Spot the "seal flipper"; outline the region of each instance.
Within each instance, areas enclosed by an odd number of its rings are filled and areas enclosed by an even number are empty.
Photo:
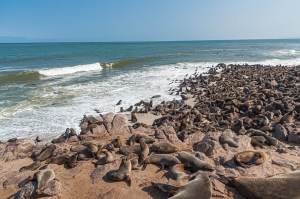
[[[126,175],[124,178],[124,180],[126,183],[129,188],[131,185],[131,180],[129,176],[130,175]]]
[[[160,171],[164,170],[164,165],[161,165],[161,168],[156,171],[156,173],[160,172]]]
[[[141,170],[144,171],[146,169],[147,165],[147,163],[143,163],[143,166]]]
[[[174,186],[161,183],[159,183],[151,182],[151,183],[153,187],[157,187],[158,188],[164,192],[171,194],[173,194],[181,187],[176,187]]]
[[[255,155],[255,157],[254,155],[248,163],[248,165],[249,167],[255,163],[260,157],[259,155]]]

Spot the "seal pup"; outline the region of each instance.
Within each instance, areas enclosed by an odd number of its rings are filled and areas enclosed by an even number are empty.
[[[207,162],[203,161],[199,159],[193,155],[187,152],[183,151],[180,151],[178,155],[178,159],[182,162],[180,163],[189,163],[189,167],[191,167],[192,172],[197,172],[199,170],[205,170],[212,171],[214,170],[212,166],[212,165]]]
[[[139,156],[139,162],[143,162],[145,159],[146,158],[148,157],[149,153],[149,148],[147,144],[145,143],[143,138],[140,138],[139,143],[140,141],[140,146],[141,150]]]
[[[43,170],[42,170],[36,175],[38,187],[36,191],[39,195],[41,192],[46,186],[48,182],[54,179],[55,179],[55,174],[53,170],[51,169],[45,169]]]
[[[35,140],[37,142],[42,142],[42,141],[39,137],[38,135]]]
[[[179,151],[179,149],[175,146],[169,143],[165,142],[161,143],[156,143],[151,146],[151,151],[154,152],[163,154],[168,153],[174,153]]]
[[[134,124],[135,123],[138,121],[136,115],[135,116],[135,112],[134,110],[131,114],[131,120]]]
[[[59,155],[61,156],[53,157],[52,157],[47,160],[46,160],[45,164],[53,164],[62,165],[66,163],[69,159],[70,157],[67,155]]]
[[[67,165],[71,168],[75,168],[73,167],[77,166],[77,160],[78,154],[77,153],[72,155],[71,156],[67,162]]]
[[[30,165],[21,167],[19,171],[21,172],[27,170],[31,170],[32,171],[37,169],[41,164],[42,163],[38,160],[36,161],[35,161],[31,164]]]
[[[54,152],[56,150],[56,146],[53,144],[51,144],[49,145],[39,153],[39,155],[34,159],[41,161],[43,161],[51,157],[51,156]]]
[[[259,165],[263,163],[270,158],[270,154],[260,151],[252,151],[248,150],[250,151],[243,151],[238,153],[234,155],[234,159],[235,163],[239,166],[241,166],[245,168],[249,168],[254,164]]]
[[[100,158],[97,162],[93,163],[96,165],[102,165],[110,163],[114,161],[115,160],[114,157],[111,152],[107,151],[104,151],[105,156]]]
[[[234,147],[238,147],[238,145],[236,141],[234,141],[233,135],[231,130],[230,129],[226,129],[222,134],[220,137],[220,142],[223,144],[227,143],[230,146]]]
[[[176,164],[180,164],[181,163],[175,156],[167,154],[154,154],[145,159],[140,165],[140,166],[143,165],[142,170],[145,170],[147,166],[147,164],[149,164],[162,165],[160,166],[162,167],[155,172],[159,172],[164,169],[164,166],[171,166]]]
[[[111,143],[113,144],[115,148],[120,148],[122,146],[122,142],[120,136],[116,136],[118,137],[113,140],[112,141]]]
[[[130,175],[132,168],[131,161],[129,157],[124,157],[126,158],[122,158],[122,161],[119,167],[118,171],[110,172],[107,173],[107,176],[110,180],[115,181],[125,181],[126,183],[129,187],[131,186],[131,182]]]
[[[169,199],[210,199],[212,196],[212,185],[208,175],[204,172],[199,172],[199,173],[195,178],[195,179],[190,181],[186,184],[182,186],[175,192],[174,196]]]
[[[83,143],[82,145],[88,147],[88,149],[93,153],[91,154],[96,155],[98,150],[98,146],[95,144],[91,142],[85,142],[87,143]]]

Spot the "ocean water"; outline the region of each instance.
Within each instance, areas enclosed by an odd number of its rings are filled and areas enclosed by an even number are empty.
[[[174,80],[178,80],[193,74],[207,71],[209,67],[221,63],[247,63],[251,64],[256,63],[275,66],[280,64],[289,66],[300,65],[300,40],[240,40],[238,41],[198,41],[176,42],[135,42],[113,43],[44,43],[12,44],[0,44],[0,140],[6,140],[13,137],[34,137],[38,135],[43,139],[51,139],[61,134],[68,127],[74,128],[79,132],[78,124],[84,114],[90,114],[97,115],[94,109],[99,109],[102,113],[113,112],[118,113],[121,106],[125,109],[141,100],[149,101],[153,95],[162,95],[153,102],[158,103],[164,100],[181,99],[176,95],[170,95],[169,88],[175,88],[179,85]],[[122,104],[116,107],[116,103],[122,99]]]

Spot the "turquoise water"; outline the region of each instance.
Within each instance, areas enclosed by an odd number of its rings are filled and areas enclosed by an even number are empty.
[[[68,126],[78,129],[78,123],[84,114],[98,114],[93,110],[98,109],[103,112],[118,112],[121,106],[115,106],[119,99],[123,100],[122,107],[126,108],[142,99],[147,101],[153,95],[162,95],[154,102],[158,103],[163,100],[178,99],[178,96],[169,95],[168,89],[177,87],[177,83],[169,84],[172,80],[183,78],[186,74],[192,75],[197,67],[199,72],[207,70],[207,67],[221,62],[228,63],[260,63],[266,65],[300,65],[300,40],[241,40],[239,41],[199,41],[177,42],[148,42],[114,43],[43,43],[21,44],[0,44],[0,139],[7,139],[13,137],[34,137],[38,135],[45,139],[54,137],[62,133]]]

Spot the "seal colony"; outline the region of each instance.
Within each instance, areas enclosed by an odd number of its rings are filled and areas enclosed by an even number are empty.
[[[81,132],[77,133],[73,128],[67,128],[63,134],[49,143],[43,143],[38,137],[35,142],[29,139],[12,139],[0,143],[3,165],[26,159],[26,164],[21,161],[14,174],[4,176],[3,187],[8,187],[12,179],[19,183],[16,195],[20,198],[39,198],[51,195],[70,195],[65,189],[55,190],[67,183],[60,179],[76,180],[76,173],[89,168],[89,172],[82,173],[81,178],[89,175],[91,188],[101,182],[102,191],[94,198],[102,198],[110,191],[103,187],[118,187],[149,192],[150,188],[160,195],[152,198],[220,198],[274,198],[273,193],[279,198],[299,198],[300,194],[295,186],[298,182],[299,171],[295,171],[300,165],[300,153],[299,149],[300,137],[300,67],[249,65],[226,65],[221,63],[202,74],[197,72],[181,80],[176,80],[179,89],[169,89],[172,94],[181,96],[182,100],[164,101],[156,105],[143,100],[128,108],[131,112],[128,125],[128,118],[121,114],[108,113],[104,115],[84,116],[80,124]],[[150,126],[139,121],[139,115],[150,114],[157,117]],[[267,190],[263,196],[261,190]],[[152,98],[159,98],[158,94]]]

